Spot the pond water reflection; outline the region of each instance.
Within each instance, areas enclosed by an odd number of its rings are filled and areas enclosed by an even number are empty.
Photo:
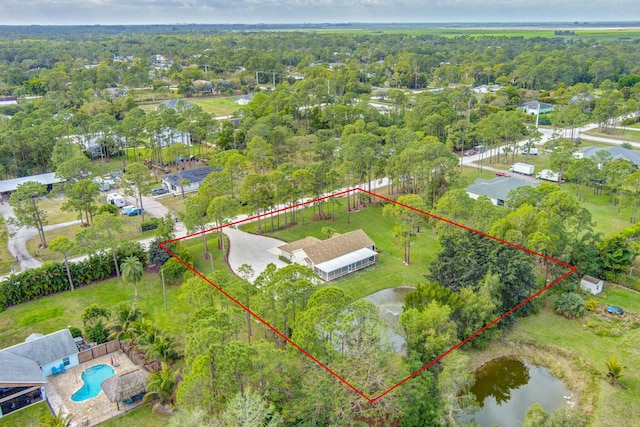
[[[399,326],[399,317],[403,310],[405,295],[415,289],[412,287],[404,286],[391,288],[380,291],[363,298],[372,303],[378,307],[380,317],[383,318],[389,327],[389,340],[395,352],[402,352],[406,341]]]
[[[475,420],[484,427],[488,427],[494,424],[501,426],[516,426],[520,425],[529,406],[538,401],[548,413],[556,409],[567,405],[567,398],[571,393],[560,379],[556,378],[547,368],[528,364],[516,359],[500,358],[491,361],[479,368],[476,372],[476,382],[471,391],[476,396],[481,408],[474,416]]]

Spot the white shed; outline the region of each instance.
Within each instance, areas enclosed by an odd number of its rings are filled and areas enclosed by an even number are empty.
[[[604,282],[602,279],[598,279],[591,276],[585,275],[581,280],[580,284],[582,289],[591,293],[595,295],[601,293],[603,289]]]

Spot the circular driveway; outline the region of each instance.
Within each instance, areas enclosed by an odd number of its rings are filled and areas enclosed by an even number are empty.
[[[230,242],[229,255],[229,264],[232,270],[237,274],[239,267],[245,264],[250,265],[254,271],[254,275],[250,278],[250,282],[254,282],[255,278],[264,270],[269,263],[275,264],[277,268],[281,268],[287,265],[278,258],[276,247],[286,243],[277,239],[244,232],[232,227],[226,227],[222,230],[228,237]]]

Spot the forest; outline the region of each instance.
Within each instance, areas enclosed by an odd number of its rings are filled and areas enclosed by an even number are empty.
[[[630,273],[638,251],[637,211],[640,204],[640,171],[633,165],[600,151],[598,159],[574,157],[581,144],[579,127],[596,122],[603,133],[615,135],[618,125],[635,126],[640,108],[640,52],[637,41],[602,41],[555,37],[464,36],[450,37],[412,33],[389,34],[194,27],[180,28],[78,28],[74,30],[3,28],[0,32],[0,178],[7,179],[51,172],[66,181],[53,189],[67,198],[61,209],[77,214],[85,229],[72,240],[93,257],[70,268],[66,264],[68,248],[57,249],[66,261],[10,276],[0,284],[0,305],[7,310],[29,301],[121,274],[122,261],[153,265],[146,276],[162,272],[190,307],[187,321],[173,327],[174,339],[165,337],[133,305],[121,305],[112,311],[88,311],[88,332],[99,341],[114,335],[157,362],[151,386],[172,425],[448,425],[477,425],[468,417],[478,406],[470,392],[472,376],[467,367],[475,352],[488,349],[527,317],[539,313],[547,303],[533,301],[373,404],[367,401],[222,296],[204,280],[156,247],[173,235],[172,218],[154,219],[159,226],[155,243],[145,254],[138,245],[122,244],[112,233],[118,226],[111,209],[102,205],[94,177],[122,170],[128,193],[141,203],[159,183],[165,169],[192,157],[214,168],[195,193],[181,194],[177,216],[189,232],[204,231],[239,214],[256,215],[358,184],[369,190],[373,181],[388,178],[385,196],[575,266],[579,277],[586,274],[637,287]],[[272,264],[252,281],[249,264],[242,276],[219,266],[209,277],[302,347],[372,395],[382,392],[563,274],[559,266],[481,236],[430,220],[361,193],[336,202],[318,203],[298,213],[293,209],[246,226],[253,233],[272,235],[303,229],[305,233],[330,236],[352,220],[372,229],[389,227],[382,256],[395,257],[394,269],[412,271],[392,286],[411,286],[399,324],[406,337],[406,354],[395,353],[382,339],[384,326],[375,308],[346,279],[321,285],[311,270],[293,264],[277,270]],[[552,168],[561,172],[565,182],[520,188],[509,194],[508,207],[494,206],[488,198],[471,199],[463,188],[481,171],[460,165],[460,158],[476,146],[491,153],[484,165],[504,165],[541,140],[535,118],[517,108],[529,100],[550,103],[555,111],[538,117],[539,125],[563,130],[544,144]],[[45,238],[46,214],[39,207],[47,188],[22,186],[8,200],[20,224],[38,229],[41,249],[53,244]],[[221,233],[172,244],[171,250],[197,269],[227,258],[228,239]],[[582,317],[591,302],[567,280],[553,290],[554,311],[567,318]],[[616,216],[624,208],[626,228],[599,233],[593,212],[583,202],[588,194],[607,195],[603,210]],[[585,405],[548,414],[548,426],[591,426],[595,411]],[[223,99],[247,101],[213,111],[206,102]],[[367,273],[371,282],[385,272],[384,265]]]

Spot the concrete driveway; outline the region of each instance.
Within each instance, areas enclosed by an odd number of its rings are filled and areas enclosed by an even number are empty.
[[[275,248],[285,242],[269,237],[261,236],[245,232],[232,227],[226,227],[222,230],[229,238],[230,245],[229,252],[229,264],[232,270],[237,274],[240,266],[247,264],[251,266],[254,271],[254,275],[249,279],[252,284],[255,279],[266,267],[270,263],[274,263],[278,269],[284,267],[288,264],[281,261],[276,254]]]

